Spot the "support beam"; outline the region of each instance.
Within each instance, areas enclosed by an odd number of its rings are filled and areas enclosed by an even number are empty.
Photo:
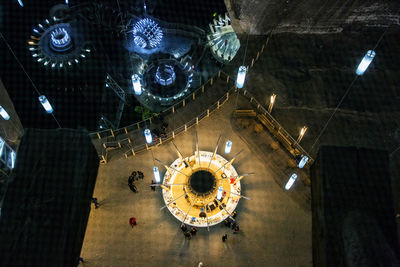
[[[216,171],[214,172],[216,173],[221,169],[224,167],[226,166],[224,165],[231,164],[236,157],[243,151],[243,149],[239,151],[233,158],[230,162],[227,162]]]
[[[213,154],[208,165],[207,169],[209,169],[210,166],[212,161],[214,158],[216,154],[218,148],[218,144],[221,137],[221,136],[220,134],[216,144]]]
[[[190,177],[189,176],[178,170],[172,167],[169,167],[172,169],[186,176],[186,177]],[[166,164],[156,158],[155,159],[155,160],[162,164],[164,166],[166,166]]]
[[[180,158],[180,160],[189,166],[193,173],[193,170],[188,161],[184,158],[183,157],[180,151],[176,145],[175,145],[173,141],[171,141],[175,148],[179,158]]]
[[[160,208],[160,211],[168,206],[173,203],[177,200],[186,195],[186,193],[184,193],[184,194],[173,200],[167,204]]]

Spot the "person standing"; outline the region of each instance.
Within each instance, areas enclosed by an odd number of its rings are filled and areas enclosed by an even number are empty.
[[[239,233],[239,225],[236,225],[236,226],[233,233],[235,234]]]
[[[95,207],[96,210],[99,206],[99,204],[97,198],[92,198],[92,203],[94,203]]]
[[[185,238],[189,239],[190,241],[191,237],[191,233],[188,231],[184,233]]]
[[[129,222],[132,228],[133,228],[133,226],[137,225],[136,220],[136,218],[135,217],[131,217],[129,220]]]
[[[190,232],[192,236],[196,235],[197,231],[198,230],[194,227],[191,227],[191,231]]]
[[[144,176],[143,172],[139,171],[136,173],[138,173],[138,177],[139,179],[143,179],[144,177]]]
[[[181,226],[181,230],[184,232],[186,232],[187,228],[187,226],[183,223]]]
[[[225,242],[227,239],[227,234],[224,234],[222,237],[222,242]]]

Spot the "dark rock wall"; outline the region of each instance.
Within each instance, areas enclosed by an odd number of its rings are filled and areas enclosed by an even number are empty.
[[[359,0],[305,0],[301,1],[287,0],[225,0],[226,5],[232,19],[233,26],[237,32],[246,32],[252,34],[264,34],[274,29],[281,32],[316,33],[340,32],[350,27],[357,29],[359,27],[383,27],[393,24],[399,24],[399,14],[400,2],[391,0],[367,0],[363,1]]]

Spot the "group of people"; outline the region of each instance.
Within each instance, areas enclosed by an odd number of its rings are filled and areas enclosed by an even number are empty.
[[[190,231],[184,222],[181,226],[181,230],[183,231],[185,238],[186,238],[190,240],[192,236],[196,235],[197,231],[198,230],[194,227],[191,227]]]
[[[129,177],[128,180],[128,185],[131,191],[138,193],[137,187],[135,186],[134,182],[135,180],[144,179],[144,174],[140,171],[133,171]]]

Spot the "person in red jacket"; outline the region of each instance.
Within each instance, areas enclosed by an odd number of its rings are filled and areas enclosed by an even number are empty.
[[[132,228],[133,228],[133,226],[137,224],[136,222],[136,218],[135,217],[131,217],[129,220],[129,222]]]

